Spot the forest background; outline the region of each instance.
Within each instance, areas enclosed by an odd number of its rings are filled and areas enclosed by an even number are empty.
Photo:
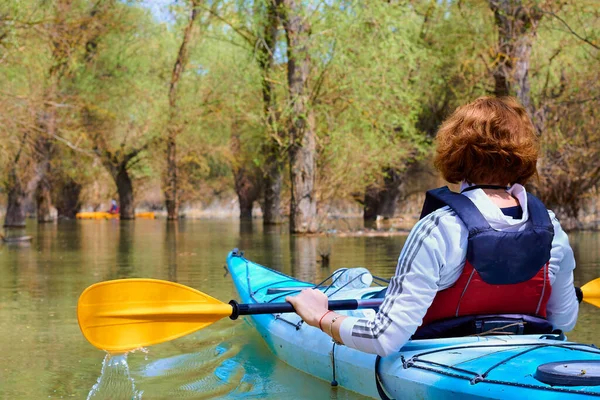
[[[158,0],[5,0],[0,3],[0,185],[6,206],[4,227],[23,227],[27,216],[34,214],[40,223],[73,216],[83,208],[103,211],[111,198],[119,199],[121,219],[135,219],[135,207],[162,211],[171,220],[218,200],[228,201],[237,197],[241,218],[250,218],[259,210],[266,225],[288,221],[291,233],[319,232],[327,216],[343,214],[342,210],[360,211],[366,221],[397,216],[411,199],[441,182],[430,166],[433,142],[439,123],[457,107],[482,95],[515,96],[526,107],[542,140],[539,176],[529,185],[570,229],[597,226],[598,185],[600,181],[600,3],[596,0]]]

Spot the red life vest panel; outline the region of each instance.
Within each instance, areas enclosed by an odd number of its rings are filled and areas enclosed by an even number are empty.
[[[448,205],[467,227],[469,234],[466,261],[462,273],[452,287],[439,291],[424,317],[423,326],[436,321],[456,317],[471,315],[502,314],[522,314],[546,317],[546,307],[551,291],[548,268],[554,231],[547,210],[540,200],[528,193],[528,208],[531,225],[526,230],[515,232],[503,232],[492,229],[481,213],[469,198],[445,188],[428,191],[421,218],[438,208]]]

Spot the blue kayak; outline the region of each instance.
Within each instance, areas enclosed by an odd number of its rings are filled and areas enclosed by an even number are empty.
[[[411,340],[396,354],[380,359],[378,365],[379,380],[388,396],[398,399],[519,399],[531,398],[546,399],[580,399],[600,397],[600,351],[595,346],[567,341],[564,335],[502,335],[498,336],[475,336],[439,339]],[[376,356],[333,343],[328,335],[304,323],[295,313],[246,316],[247,321],[257,330],[275,356],[298,370],[327,381],[335,381],[344,388],[372,398],[380,398],[375,373]],[[227,256],[227,265],[240,298],[240,303],[276,303],[306,287],[315,287],[313,283],[304,282],[246,259],[241,252],[234,250]],[[330,299],[368,299],[381,290],[381,286],[357,289],[325,290]],[[338,311],[345,315],[360,316],[375,315],[373,309]]]

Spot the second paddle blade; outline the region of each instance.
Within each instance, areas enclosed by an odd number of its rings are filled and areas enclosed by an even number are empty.
[[[87,288],[80,296],[77,309],[79,325],[83,334],[90,343],[98,348],[112,352],[123,352],[175,339],[203,328],[232,314],[232,306],[189,287],[173,282],[149,279],[124,279],[97,283]]]
[[[600,277],[587,283],[581,287],[583,294],[583,301],[591,304],[597,307],[600,307]]]

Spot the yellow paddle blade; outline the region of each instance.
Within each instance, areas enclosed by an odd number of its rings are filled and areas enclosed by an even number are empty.
[[[77,309],[79,326],[86,339],[95,347],[112,352],[123,352],[175,339],[203,328],[219,320],[232,314],[232,306],[187,286],[167,281],[148,279],[123,279],[97,283],[84,290],[79,299]]]
[[[584,301],[597,307],[600,307],[600,278],[596,278],[582,286],[581,289],[583,293],[583,301]]]

